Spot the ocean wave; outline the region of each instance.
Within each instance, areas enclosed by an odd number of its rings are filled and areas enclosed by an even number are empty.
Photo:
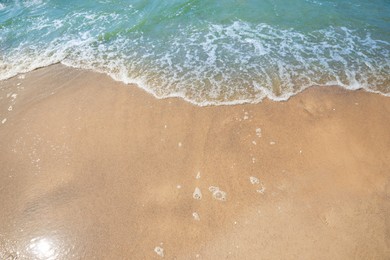
[[[237,20],[228,24],[205,23],[201,26],[180,26],[175,31],[161,35],[148,34],[139,29],[142,20],[127,28],[122,27],[107,29],[112,21],[120,18],[114,13],[96,14],[92,12],[68,13],[65,18],[48,20],[43,17],[30,17],[28,37],[34,33],[40,37],[22,40],[27,34],[16,22],[14,27],[5,28],[0,35],[0,40],[5,42],[19,40],[19,45],[6,48],[6,44],[0,45],[0,79],[6,79],[21,73],[60,62],[68,66],[89,69],[108,74],[114,79],[127,83],[135,83],[158,98],[179,97],[198,105],[216,105],[225,104],[256,103],[266,98],[278,101],[285,100],[310,86],[329,85],[336,85],[349,89],[362,89],[390,96],[390,44],[386,41],[374,39],[369,33],[342,27],[331,27],[306,33],[291,29],[283,29],[267,24],[253,24]]]

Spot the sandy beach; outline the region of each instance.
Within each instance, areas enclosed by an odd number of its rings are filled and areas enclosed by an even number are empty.
[[[135,86],[114,81],[108,76],[85,70],[73,69],[57,64],[0,82],[0,259],[341,259],[390,259],[390,98],[362,91],[349,91],[336,87],[312,87],[284,102],[265,101],[252,105],[198,107],[176,98],[159,100]]]

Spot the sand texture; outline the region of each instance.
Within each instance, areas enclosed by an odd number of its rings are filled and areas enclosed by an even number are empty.
[[[102,74],[55,65],[0,82],[0,259],[330,259],[390,259],[390,98],[361,91],[348,91],[335,87],[311,88],[285,102],[264,101],[260,104],[211,107],[197,107],[178,99],[158,100],[134,86],[122,84]]]

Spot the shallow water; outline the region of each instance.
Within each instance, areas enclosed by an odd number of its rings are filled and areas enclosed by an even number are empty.
[[[259,102],[265,97],[275,100],[284,100],[312,85],[338,85],[351,89],[363,88],[369,91],[390,95],[390,2],[383,0],[363,1],[321,0],[288,0],[250,1],[241,0],[217,1],[144,1],[105,0],[67,1],[41,0],[19,1],[0,1],[0,80],[41,67],[60,62],[69,66],[91,69],[108,74],[115,79],[128,83],[135,83],[160,98],[177,96],[199,105]]]

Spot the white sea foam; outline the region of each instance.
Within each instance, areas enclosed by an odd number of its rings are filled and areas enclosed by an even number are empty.
[[[127,83],[134,83],[158,98],[180,97],[187,101],[200,106],[215,105],[230,105],[248,103],[257,103],[266,98],[277,101],[283,101],[311,86],[335,85],[354,90],[363,88],[368,91],[390,96],[390,64],[389,43],[372,39],[370,35],[355,32],[346,28],[329,28],[308,34],[303,34],[297,31],[277,28],[266,24],[253,25],[238,20],[228,25],[210,24],[205,28],[182,28],[176,33],[181,37],[169,37],[163,45],[137,31],[133,32],[125,37],[120,34],[107,40],[104,26],[119,18],[116,13],[98,15],[92,12],[68,13],[62,20],[56,20],[52,23],[44,17],[37,17],[29,29],[33,34],[45,36],[60,30],[68,30],[72,29],[72,33],[64,34],[47,43],[42,42],[38,39],[34,42],[22,42],[8,51],[0,61],[0,79],[6,79],[19,74],[60,62],[68,66],[93,70],[110,75],[113,79]],[[6,27],[0,35],[2,38],[13,33],[22,36],[19,31]],[[42,1],[28,1],[29,4],[43,4]],[[83,22],[76,23],[80,18]]]
[[[28,1],[24,1],[23,3],[25,7],[30,7],[35,5],[39,5],[43,4],[43,1],[41,0],[26,0]]]

